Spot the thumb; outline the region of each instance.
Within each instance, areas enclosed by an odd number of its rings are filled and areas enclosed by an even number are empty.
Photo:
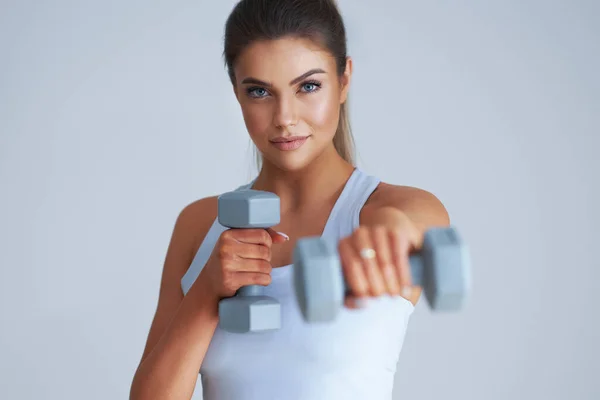
[[[289,236],[282,232],[275,231],[275,230],[271,228],[266,228],[267,231],[271,237],[273,241],[273,243],[281,243],[289,240]]]

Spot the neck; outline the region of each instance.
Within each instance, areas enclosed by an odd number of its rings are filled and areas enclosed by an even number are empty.
[[[353,171],[354,167],[340,156],[332,145],[317,158],[302,169],[290,171],[284,170],[265,160],[252,189],[268,191],[277,194],[280,200],[282,214],[300,212],[319,204],[335,202]]]

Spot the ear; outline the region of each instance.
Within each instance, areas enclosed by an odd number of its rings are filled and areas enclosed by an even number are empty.
[[[340,93],[340,104],[345,103],[347,99],[352,75],[353,65],[351,57],[348,56],[346,59],[346,65],[344,73],[340,79],[341,92]]]

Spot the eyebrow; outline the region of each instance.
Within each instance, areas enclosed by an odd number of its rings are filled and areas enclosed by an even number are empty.
[[[321,73],[327,73],[322,69],[316,68],[310,70],[299,76],[290,81],[289,86],[293,85],[314,74]],[[271,88],[272,84],[252,77],[247,77],[241,81],[241,84],[255,84]]]

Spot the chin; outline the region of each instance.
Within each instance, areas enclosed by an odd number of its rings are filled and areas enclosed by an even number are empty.
[[[288,172],[293,172],[302,170],[309,166],[315,157],[315,154],[307,152],[296,151],[290,152],[283,152],[276,150],[275,151],[263,152],[263,163],[266,161],[281,170]]]
[[[302,170],[310,164],[310,160],[308,160],[304,157],[291,157],[288,155],[281,157],[269,157],[268,161],[279,169],[288,172],[293,172]]]

